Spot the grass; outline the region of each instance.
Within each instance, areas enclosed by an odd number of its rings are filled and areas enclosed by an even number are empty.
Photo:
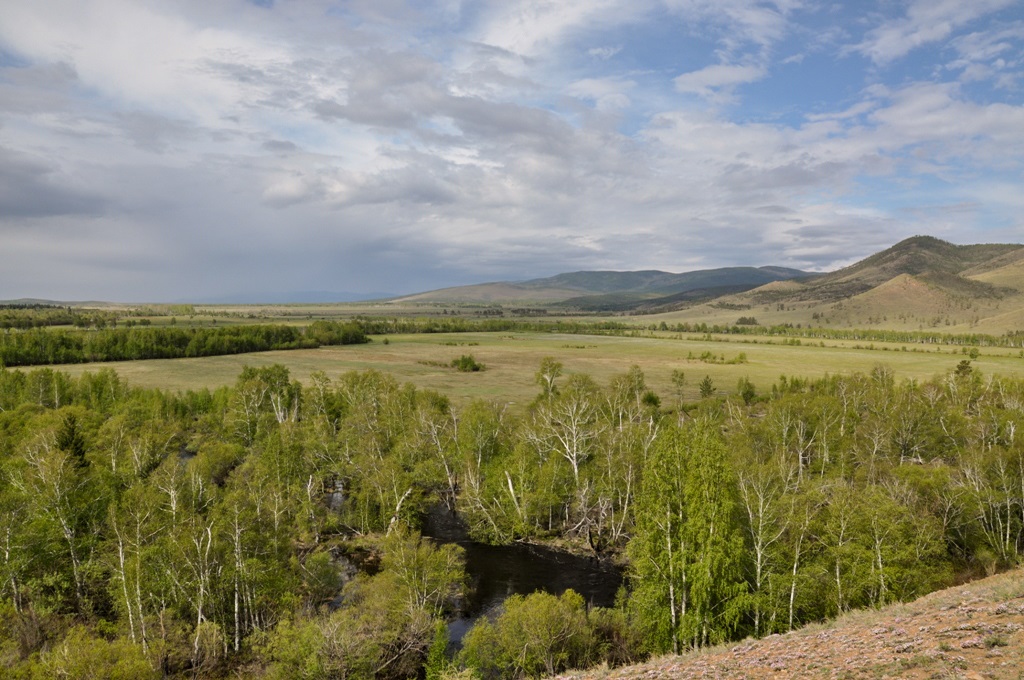
[[[287,365],[293,377],[305,382],[314,371],[325,371],[332,379],[347,371],[373,369],[391,373],[399,380],[442,392],[456,401],[482,398],[521,403],[529,402],[539,391],[533,379],[542,358],[550,355],[563,363],[565,374],[586,373],[602,384],[636,364],[643,370],[648,384],[668,405],[673,398],[672,371],[683,370],[686,380],[684,399],[698,399],[698,384],[709,375],[718,394],[733,393],[740,378],[748,377],[761,394],[782,376],[816,378],[829,374],[866,373],[880,363],[891,368],[897,379],[925,379],[951,371],[964,356],[958,348],[925,348],[875,343],[869,348],[852,342],[828,341],[825,345],[784,345],[779,338],[737,341],[737,336],[707,339],[663,333],[640,337],[567,335],[551,333],[470,333],[397,335],[376,338],[371,344],[190,359],[156,360],[61,366],[73,375],[110,365],[133,385],[184,390],[233,384],[243,366]],[[971,364],[985,375],[1024,376],[1024,359],[1009,349],[987,349]],[[465,353],[465,346],[472,346],[474,359],[487,366],[487,371],[467,373],[451,370],[451,361]],[[699,358],[705,353],[726,358],[726,362],[710,363]],[[742,353],[746,355],[746,363],[726,363]]]

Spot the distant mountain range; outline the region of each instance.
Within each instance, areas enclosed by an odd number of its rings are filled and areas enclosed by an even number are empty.
[[[762,324],[794,324],[841,327],[869,327],[966,332],[1003,333],[1024,328],[1024,246],[1017,244],[955,245],[930,236],[914,236],[839,271],[817,274],[779,267],[732,267],[675,274],[659,271],[582,271],[516,283],[508,282],[450,288],[397,298],[392,301],[444,304],[489,304],[542,306],[552,311],[604,314],[645,314],[664,321],[733,324],[742,316]]]
[[[198,299],[180,300],[181,303],[204,304],[296,304],[357,302],[393,298],[394,293],[378,292],[361,293],[330,291],[256,291],[254,292],[241,292]]]
[[[243,293],[202,300],[181,301],[199,304],[316,304],[378,300],[397,305],[408,304],[543,308],[552,314],[637,315],[672,323],[735,324],[740,318],[763,325],[786,324],[831,327],[871,327],[908,330],[931,330],[952,333],[976,332],[1000,334],[1024,329],[1024,246],[1017,244],[955,245],[930,236],[915,236],[838,271],[819,274],[781,267],[730,267],[678,273],[659,271],[581,271],[519,282],[484,283],[395,297],[386,294],[316,291],[279,293],[267,292]],[[102,303],[60,303],[95,307]],[[19,300],[14,303],[49,302],[40,300]]]
[[[624,310],[680,296],[697,297],[713,297],[728,292],[741,292],[772,282],[811,276],[808,272],[780,267],[732,267],[676,273],[655,270],[635,271],[581,271],[521,282],[499,282],[444,289],[397,298],[398,302],[472,303],[477,302],[499,303],[554,304],[563,307],[600,311],[607,310]]]

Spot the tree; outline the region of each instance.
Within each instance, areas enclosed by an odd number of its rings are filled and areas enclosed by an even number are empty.
[[[558,596],[538,591],[527,596],[513,595],[505,600],[502,612],[493,624],[484,617],[466,634],[460,659],[462,663],[475,669],[485,677],[502,677],[526,675],[532,677],[549,676],[566,669],[584,667],[591,661],[594,653],[594,636],[588,621],[583,598],[571,589]]]
[[[714,383],[710,377],[706,375],[699,384],[699,392],[702,399],[706,399],[712,396],[715,391]]]
[[[552,357],[544,357],[541,361],[540,367],[536,375],[536,381],[541,386],[542,390],[541,396],[549,401],[558,393],[557,387],[555,384],[555,380],[562,375],[563,365]]]
[[[742,577],[743,539],[736,511],[736,482],[727,465],[725,445],[712,422],[703,419],[684,426],[667,427],[652,452],[636,503],[637,531],[628,548],[632,560],[633,609],[642,627],[647,631],[653,650],[678,652],[682,646],[694,648],[723,641],[735,630],[748,603],[747,586]]]
[[[383,543],[381,560],[382,572],[379,577],[388,581],[394,598],[410,612],[423,611],[436,618],[453,610],[465,590],[464,549],[454,544],[437,546],[415,534],[394,531]]]
[[[773,569],[772,556],[772,547],[786,531],[787,527],[782,515],[779,501],[783,491],[780,481],[766,465],[739,475],[739,483],[743,509],[747,516],[747,529],[752,549],[753,565],[753,592],[754,636],[760,636],[762,632],[761,619],[765,604],[765,588]]]
[[[426,680],[441,680],[449,664],[447,653],[447,649],[449,640],[447,627],[443,621],[438,621],[435,625],[435,634],[428,651],[427,658],[425,665],[425,676]]]
[[[756,396],[756,391],[754,386],[747,376],[739,379],[737,386],[737,391],[746,405],[750,405]]]

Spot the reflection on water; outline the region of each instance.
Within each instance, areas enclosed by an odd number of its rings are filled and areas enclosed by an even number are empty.
[[[470,584],[470,591],[461,617],[449,625],[450,639],[457,645],[471,626],[482,616],[494,613],[507,596],[514,594],[527,594],[540,590],[557,595],[570,588],[577,592],[591,605],[606,607],[613,606],[616,593],[622,582],[622,572],[610,562],[566,553],[540,546],[521,544],[494,546],[473,542],[468,537],[464,526],[459,519],[439,505],[432,508],[424,519],[422,534],[441,542],[458,544],[466,550],[466,569]]]

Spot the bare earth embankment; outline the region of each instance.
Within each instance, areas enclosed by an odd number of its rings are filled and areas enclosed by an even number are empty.
[[[1024,678],[1024,570],[1017,570],[934,593],[910,603],[895,605],[879,610],[852,612],[831,623],[811,626],[789,633],[682,656],[663,657],[641,665],[616,669],[598,669],[560,677],[579,680],[602,678],[904,678],[920,679],[961,678],[970,680]]]

